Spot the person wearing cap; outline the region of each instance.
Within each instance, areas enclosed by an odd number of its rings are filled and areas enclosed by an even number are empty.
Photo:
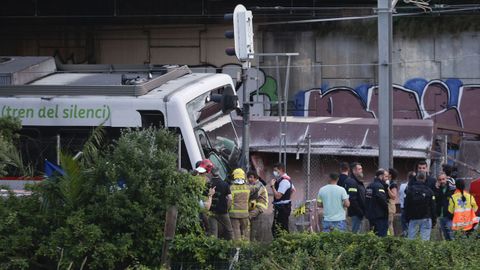
[[[261,239],[261,223],[263,215],[262,214],[268,207],[268,193],[266,188],[260,180],[256,172],[251,171],[247,173],[248,182],[251,189],[250,196],[249,214],[250,224],[250,238],[252,241]]]
[[[233,182],[230,188],[232,193],[232,205],[229,211],[229,213],[233,229],[233,240],[250,240],[249,221],[249,206],[250,188],[247,183],[244,170],[240,168],[236,168],[232,173]]]
[[[272,234],[275,239],[278,236],[281,230],[289,232],[289,217],[291,213],[291,195],[295,192],[295,188],[292,183],[290,177],[286,174],[285,169],[285,165],[281,163],[278,163],[273,166],[273,173],[275,178],[270,181],[270,186],[272,190],[274,197],[273,203],[274,211],[274,217],[272,225]]]
[[[207,170],[204,166],[203,161],[199,161],[195,170],[193,174],[201,179],[202,183],[206,185],[206,188],[201,199],[199,201],[200,208],[201,210],[199,216],[201,225],[203,229],[207,232],[210,230],[209,225],[208,216],[208,212],[212,204],[213,196],[215,193],[215,188],[209,186],[210,181],[207,175]]]
[[[196,164],[195,174],[209,174],[214,167],[213,163],[208,159],[203,159],[205,160],[199,161]]]
[[[228,211],[232,204],[232,196],[231,191],[229,186],[220,176],[218,168],[214,167],[211,170],[211,174],[210,187],[215,189],[208,217],[208,224],[209,229],[207,233],[212,236],[219,237],[219,232],[223,232],[222,235],[227,241],[233,239],[233,232],[232,225]]]

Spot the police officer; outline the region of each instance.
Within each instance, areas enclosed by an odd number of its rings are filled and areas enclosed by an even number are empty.
[[[366,215],[370,223],[370,227],[374,232],[377,236],[384,237],[387,235],[388,227],[388,211],[387,186],[384,179],[385,175],[385,170],[380,169],[376,172],[374,182],[367,186],[366,191],[366,202]]]
[[[291,179],[285,172],[285,166],[281,163],[274,164],[273,171],[275,178],[270,181],[270,186],[272,190],[274,198],[273,204],[274,210],[274,218],[272,226],[272,233],[273,237],[277,237],[279,233],[279,230],[283,230],[289,233],[289,218],[291,211],[291,195],[296,191],[291,181]]]

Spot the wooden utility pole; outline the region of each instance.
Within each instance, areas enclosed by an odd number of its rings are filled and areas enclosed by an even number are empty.
[[[161,262],[162,266],[169,268],[170,268],[170,262],[168,256],[168,249],[169,245],[174,238],[175,234],[176,225],[178,212],[176,206],[172,206],[170,207],[169,207],[166,213],[166,221],[164,231],[164,239],[162,247],[162,253]]]

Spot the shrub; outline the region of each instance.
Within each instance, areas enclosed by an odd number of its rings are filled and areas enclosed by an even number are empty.
[[[67,173],[63,176],[53,177],[32,188],[33,196],[18,198],[12,196],[0,201],[0,235],[8,237],[0,237],[0,269],[43,269],[66,268],[78,269],[84,267],[91,269],[123,269],[137,265],[144,267],[157,267],[160,263],[166,210],[169,206],[176,205],[178,210],[177,233],[200,233],[200,227],[198,219],[199,209],[199,200],[205,184],[189,174],[176,171],[176,140],[174,135],[164,130],[147,129],[145,130],[125,130],[119,139],[102,151],[96,151],[94,145],[98,143],[96,139],[87,144],[83,159],[75,160],[67,154],[62,155],[62,167]]]
[[[476,269],[480,262],[479,242],[473,238],[450,241],[431,241],[411,240],[392,237],[380,238],[372,234],[334,233],[312,234],[304,233],[286,234],[269,244],[253,244],[229,242],[204,237],[182,236],[177,237],[172,248],[172,259],[176,265],[191,266],[190,269],[215,268],[214,261],[230,259],[225,257],[238,247],[242,247],[239,262],[235,264],[236,269]],[[186,257],[190,264],[182,264]]]

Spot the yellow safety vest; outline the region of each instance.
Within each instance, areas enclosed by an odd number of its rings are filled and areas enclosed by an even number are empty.
[[[229,188],[231,189],[232,199],[232,205],[229,211],[229,214],[231,218],[248,218],[249,214],[248,210],[249,206],[249,202],[250,190],[249,186],[246,184],[237,185],[239,184],[234,184]]]
[[[479,222],[478,218],[475,213],[478,207],[474,198],[468,192],[464,191],[464,195],[466,199],[465,203],[462,200],[462,194],[460,190],[456,190],[454,194],[450,198],[448,210],[453,214],[452,225],[452,230],[462,230],[467,231],[472,229],[475,224]]]
[[[268,193],[266,187],[259,181],[258,180],[255,184],[251,185],[250,202],[250,206],[249,210],[251,211],[255,209],[256,208],[262,212],[268,208]]]

